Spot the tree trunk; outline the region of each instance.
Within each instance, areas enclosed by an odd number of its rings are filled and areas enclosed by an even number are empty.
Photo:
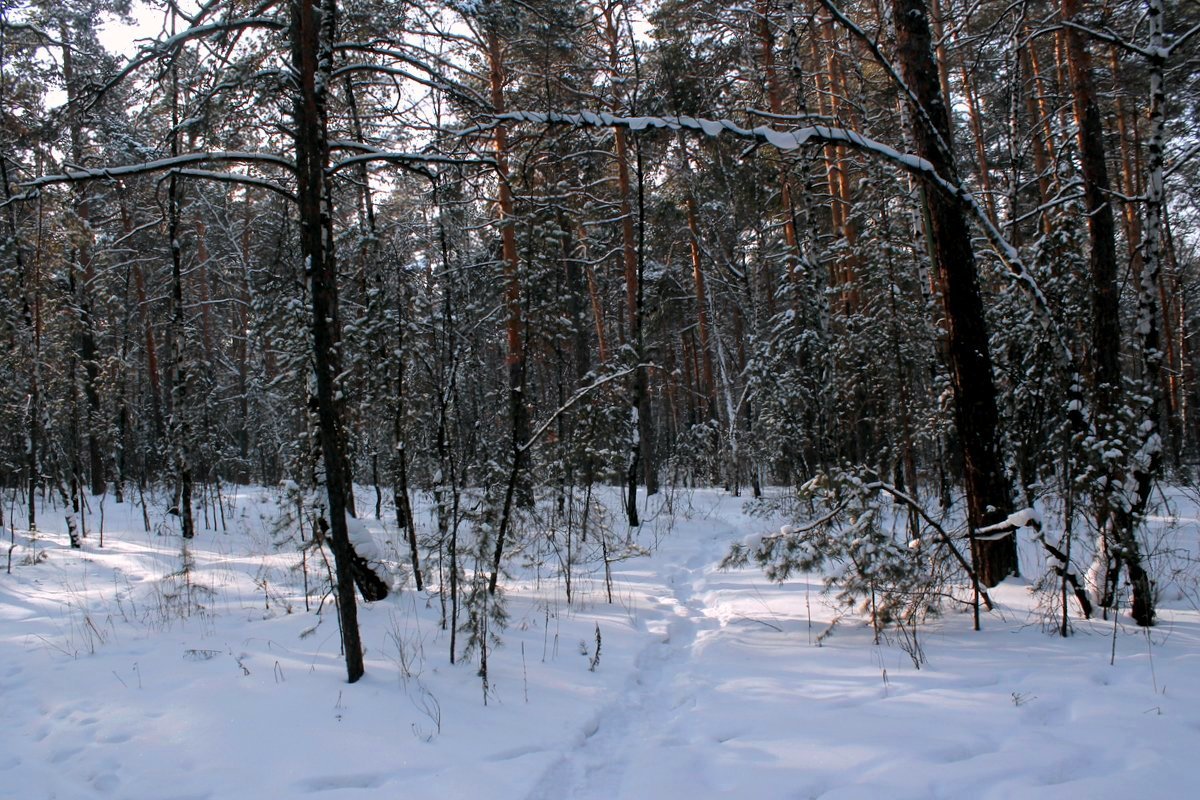
[[[703,384],[700,391],[706,402],[706,419],[711,421],[717,419],[717,407],[711,346],[708,310],[708,301],[699,244],[700,239],[695,198],[689,189],[685,202],[690,235],[689,242],[695,295],[697,307],[697,324]],[[688,158],[685,150],[684,159]]]
[[[36,492],[40,477],[39,472],[40,442],[39,438],[41,409],[39,336],[37,316],[36,275],[32,281],[26,273],[26,265],[18,228],[7,157],[0,150],[0,179],[4,192],[5,219],[13,249],[22,310],[22,337],[30,358],[28,380],[28,410],[24,418],[26,426],[26,452],[27,530],[31,533],[36,531]],[[5,88],[4,82],[0,81],[0,92]],[[0,103],[5,100],[0,94]]]
[[[927,193],[933,260],[946,317],[948,354],[955,409],[955,420],[961,442],[967,498],[968,523],[972,532],[1003,519],[1011,512],[1011,490],[1000,460],[998,411],[985,320],[969,227],[960,201],[933,187]],[[956,185],[960,183],[952,152],[948,109],[937,78],[927,11],[923,0],[891,0],[902,75],[919,105],[912,116],[913,135],[918,155],[928,160],[943,177]],[[972,555],[976,572],[987,587],[1018,571],[1017,552],[1013,535],[991,540],[972,538]]]
[[[354,683],[365,673],[358,623],[352,564],[353,553],[347,530],[346,470],[336,398],[338,319],[338,292],[331,219],[325,173],[329,157],[325,105],[332,59],[334,0],[323,0],[319,15],[312,0],[292,0],[292,63],[300,88],[294,103],[294,124],[300,227],[300,244],[311,296],[313,351],[320,446],[325,466],[325,482],[329,509],[343,647],[349,683]]]
[[[411,566],[417,591],[422,591],[424,587],[420,566],[419,548],[410,500],[407,473],[407,463],[405,419],[406,415],[405,346],[403,300],[398,300],[395,362],[396,366],[395,399],[393,411],[392,462],[393,496],[398,527],[405,535],[409,545]]]
[[[190,427],[187,422],[188,406],[188,373],[185,358],[185,316],[183,303],[182,252],[180,225],[180,197],[178,176],[172,171],[168,180],[168,244],[171,254],[172,276],[171,371],[171,404],[169,422],[170,443],[175,462],[177,486],[174,509],[180,517],[183,539],[192,539],[195,533],[192,503],[193,482],[190,449]],[[179,85],[177,65],[173,63],[171,69],[171,156],[179,156]]]
[[[785,113],[775,55],[775,38],[770,14],[772,0],[759,0],[758,10],[761,57],[768,107],[772,114],[781,115]],[[784,217],[783,232],[787,248],[786,259],[787,281],[799,281],[800,277],[798,269],[800,258],[799,242],[796,229],[797,211],[792,194],[791,182],[786,160],[781,162],[779,172],[780,202]],[[804,113],[804,109],[799,109],[799,113]]]
[[[1032,41],[1020,50],[1021,58],[1029,72],[1030,92],[1024,93],[1026,110],[1029,117],[1032,130],[1030,134],[1031,146],[1037,178],[1039,206],[1045,207],[1052,198],[1053,161],[1051,152],[1052,144],[1049,127],[1040,88],[1042,79],[1038,69],[1038,63]],[[1049,216],[1043,211],[1039,216],[1039,226],[1043,234],[1050,234],[1053,229]],[[1014,91],[1018,91],[1018,87],[1014,87]]]
[[[613,129],[621,226],[622,260],[628,328],[628,341],[634,349],[636,359],[641,365],[645,360],[643,333],[640,263],[633,215],[628,143],[623,128]],[[626,511],[630,526],[639,524],[636,501],[639,478],[646,484],[648,494],[653,494],[657,487],[652,476],[657,467],[652,456],[652,434],[648,392],[649,388],[648,374],[645,366],[638,366],[632,375],[631,417],[635,430],[627,476],[627,496]],[[606,4],[602,9],[610,72],[614,81],[620,78],[619,32],[614,16],[615,6]],[[614,93],[609,99],[610,110],[616,115],[622,110],[619,98]]]
[[[1102,447],[1101,452],[1112,452],[1120,436],[1118,397],[1125,397],[1120,364],[1121,338],[1119,314],[1119,279],[1116,250],[1116,225],[1112,206],[1101,116],[1093,85],[1091,59],[1080,31],[1068,26],[1063,30],[1081,163],[1090,246],[1089,263],[1092,298],[1091,355],[1092,393],[1095,433],[1099,440],[1113,443]],[[1154,614],[1149,580],[1144,571],[1140,551],[1135,537],[1136,513],[1116,489],[1124,483],[1126,464],[1118,457],[1103,465],[1106,480],[1097,493],[1101,535],[1111,537],[1107,549],[1125,564],[1133,586],[1132,613],[1138,624],[1151,625]],[[1062,18],[1074,21],[1079,9],[1078,0],[1061,0]]]
[[[75,248],[76,257],[70,269],[80,274],[72,277],[75,283],[79,330],[79,353],[84,369],[84,392],[88,412],[85,435],[92,495],[102,495],[106,490],[105,472],[99,430],[102,426],[98,385],[99,375],[96,339],[92,316],[92,293],[95,280],[95,270],[92,250],[91,203],[87,195],[87,186],[73,186],[73,203],[77,226]],[[78,166],[84,163],[84,131],[79,112],[78,83],[76,79],[71,32],[65,20],[60,22],[62,41],[63,76],[70,113],[69,131],[72,162]]]
[[[524,396],[526,361],[521,293],[520,267],[516,239],[513,196],[509,180],[507,126],[498,123],[495,130],[494,140],[499,188],[498,197],[502,263],[505,286],[507,362],[511,432],[509,478],[497,533],[491,573],[488,586],[490,595],[495,593],[515,496],[528,504],[532,503],[531,494],[523,487],[518,491],[523,472],[524,446],[529,437],[529,421]],[[491,29],[486,36],[490,97],[494,113],[498,115],[505,113],[503,53],[499,34]]]

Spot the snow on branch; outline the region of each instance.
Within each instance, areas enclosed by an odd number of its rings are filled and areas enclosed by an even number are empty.
[[[1041,515],[1031,507],[1013,512],[1004,521],[980,528],[972,533],[971,538],[977,541],[992,541],[1002,539],[1012,534],[1021,527],[1029,527],[1040,531],[1042,524]]]
[[[1200,33],[1200,23],[1198,23],[1181,34],[1174,36],[1170,44],[1162,48],[1162,55],[1164,59],[1170,56],[1174,51],[1185,43],[1198,33]]]
[[[827,9],[837,22],[862,41],[875,59],[885,70],[893,81],[905,95],[913,112],[922,125],[935,139],[939,150],[952,162],[952,148],[945,140],[937,126],[930,117],[928,111],[920,101],[916,94],[905,81],[897,67],[888,59],[879,46],[878,40],[867,35],[865,31],[845,14],[830,0],[820,0],[821,4]]]
[[[373,162],[386,162],[416,171],[430,178],[432,174],[424,167],[428,165],[473,166],[495,166],[495,160],[488,158],[468,158],[438,154],[389,151],[373,147],[361,142],[339,140],[330,143],[332,147],[362,151],[358,154],[344,158],[331,165],[327,171],[330,176],[350,166]]]
[[[63,45],[62,40],[51,34],[41,27],[27,22],[20,21],[12,21],[5,18],[0,18],[0,31],[6,32],[10,31],[29,32],[49,45],[59,47]]]
[[[1164,169],[1164,178],[1169,177],[1198,153],[1200,153],[1200,143],[1193,143],[1187,150],[1178,157],[1168,166]]]
[[[780,150],[789,151],[817,145],[840,144],[874,155],[907,171],[923,177],[939,189],[953,196],[959,196],[962,190],[960,186],[942,176],[929,161],[915,155],[903,153],[883,143],[846,128],[824,125],[813,125],[787,130],[763,126],[745,128],[727,119],[716,120],[686,116],[660,116],[620,117],[604,112],[582,111],[576,114],[548,112],[513,111],[494,116],[495,121],[523,122],[552,125],[564,125],[583,128],[623,128],[633,131],[652,129],[685,130],[699,131],[713,138],[725,132],[734,137],[772,146]],[[486,125],[459,131],[461,136],[486,130]]]
[[[463,82],[450,78],[449,73],[458,67],[431,53],[430,59],[422,59],[403,49],[386,46],[377,42],[338,42],[333,47],[334,51],[346,53],[363,53],[407,65],[410,69],[392,64],[375,63],[366,61],[352,61],[340,65],[332,71],[333,77],[355,72],[369,71],[403,78],[446,93],[467,105],[479,108],[490,108],[487,98]]]
[[[138,53],[130,58],[103,86],[95,96],[96,100],[106,91],[119,83],[144,66],[175,52],[189,41],[251,28],[265,28],[284,31],[288,26],[283,19],[270,16],[254,16],[236,19],[226,19],[198,25],[194,25],[174,35],[143,44]]]
[[[991,599],[971,563],[955,545],[953,536],[928,514],[923,505],[910,495],[897,487],[884,481],[878,480],[865,484],[864,489],[882,491],[888,494],[896,501],[912,509],[939,538],[971,580],[974,588],[989,611],[994,607]]]
[[[1071,20],[1062,20],[1059,25],[1040,29],[1037,34],[1052,32],[1064,27],[1076,30],[1090,37],[1110,44],[1146,58],[1152,57],[1153,52],[1127,40],[1110,30],[1093,28]]]
[[[274,182],[243,173],[214,171],[188,168],[170,170],[173,174],[200,179],[258,187],[280,195],[291,202],[298,202],[297,196],[287,189]]]
[[[1060,356],[1069,364],[1073,363],[1073,355],[1054,319],[1049,303],[1016,249],[1004,236],[966,184],[946,178],[926,159],[904,152],[850,129],[825,125],[813,125],[786,130],[763,126],[745,128],[727,119],[717,120],[687,116],[656,116],[622,117],[603,112],[582,111],[574,114],[551,112],[514,111],[492,116],[492,123],[458,131],[459,135],[471,135],[485,131],[502,122],[522,122],[583,128],[623,128],[633,131],[652,129],[685,130],[697,131],[711,137],[726,133],[736,138],[769,145],[783,151],[830,144],[840,144],[880,159],[916,176],[962,203],[974,218],[1018,286],[1031,297],[1044,323],[1054,334],[1058,342]]]
[[[576,404],[594,391],[613,381],[624,377],[639,369],[657,366],[652,363],[641,363],[599,377],[593,382],[577,391],[534,430],[527,441],[518,445],[517,450],[522,453],[531,449],[538,440],[561,415],[569,410]]]
[[[17,184],[22,188],[33,192],[45,186],[99,180],[114,181],[124,177],[174,170],[178,172],[191,165],[218,162],[240,162],[264,164],[283,168],[293,173],[295,169],[292,161],[276,154],[248,151],[208,151],[186,154],[152,161],[120,166],[70,170],[55,174],[43,176]],[[247,176],[247,182],[253,182],[276,191],[287,191],[262,179]],[[227,180],[233,177],[234,173],[210,173],[195,169],[196,176],[207,176],[220,175]]]

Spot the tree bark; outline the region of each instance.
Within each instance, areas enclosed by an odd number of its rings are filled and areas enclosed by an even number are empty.
[[[353,554],[347,527],[346,468],[336,399],[338,296],[332,225],[325,174],[329,158],[325,105],[332,59],[334,0],[323,0],[319,13],[312,0],[292,0],[292,64],[299,85],[294,104],[294,128],[300,225],[300,242],[312,303],[311,328],[316,385],[319,438],[324,464],[343,648],[349,683],[355,683],[365,672],[358,624],[352,562]]]
[[[30,358],[28,380],[28,410],[24,417],[26,427],[26,452],[27,530],[31,533],[36,532],[36,492],[40,477],[40,423],[41,409],[39,324],[37,307],[36,274],[30,281],[21,243],[14,204],[7,156],[0,150],[0,183],[4,191],[5,219],[13,249],[22,309],[22,336]],[[4,101],[3,91],[6,87],[0,72],[0,104]],[[0,59],[5,54],[0,50]]]
[[[524,395],[526,363],[524,322],[521,304],[520,264],[517,249],[513,197],[509,179],[507,126],[498,123],[494,136],[498,182],[498,205],[501,240],[502,265],[505,284],[507,365],[509,388],[509,403],[511,426],[510,457],[511,461],[505,496],[498,527],[488,588],[490,594],[494,594],[498,584],[498,577],[515,496],[532,503],[528,490],[517,491],[521,483],[525,451],[523,446],[529,437],[529,420]],[[503,114],[506,109],[503,90],[505,77],[502,46],[498,31],[489,30],[486,35],[490,98],[495,115]]]
[[[639,363],[645,361],[639,261],[633,214],[628,142],[622,128],[613,128],[621,226],[621,248],[629,342]],[[636,430],[627,476],[627,496],[626,511],[630,526],[639,524],[636,501],[639,478],[645,483],[649,495],[657,489],[652,473],[657,469],[652,459],[648,375],[644,365],[634,370],[632,382],[631,414]],[[620,77],[619,31],[614,16],[615,4],[605,4],[601,9],[611,77],[615,80]],[[620,101],[615,93],[608,99],[613,114],[621,112]]]
[[[84,368],[84,391],[88,414],[85,434],[91,490],[93,495],[102,495],[107,490],[101,441],[98,431],[102,427],[100,398],[98,387],[99,374],[96,339],[92,316],[92,292],[95,279],[95,268],[92,250],[91,205],[86,186],[75,186],[73,190],[74,211],[78,227],[74,251],[76,256],[70,269],[79,273],[75,278],[79,331],[79,355]],[[67,23],[64,19],[60,24],[63,76],[70,113],[69,133],[72,159],[75,165],[82,166],[84,162],[84,131],[78,110],[79,94],[73,51],[73,37]]]
[[[775,38],[770,14],[772,0],[759,0],[757,12],[759,16],[759,30],[761,57],[768,107],[772,114],[781,115],[785,113],[775,55]],[[787,280],[799,282],[800,278],[798,268],[801,261],[796,221],[798,216],[792,193],[791,182],[787,166],[788,162],[784,159],[779,166],[780,203],[784,216],[783,232],[787,249],[786,258]]]
[[[972,532],[1005,518],[1012,510],[1011,490],[1000,459],[998,411],[985,318],[969,227],[961,201],[932,186],[927,193],[933,260],[946,317],[947,348],[954,399],[954,414],[962,449],[969,527]],[[948,109],[938,81],[938,69],[934,61],[928,14],[923,0],[891,0],[902,76],[919,104],[911,118],[917,155],[928,160],[941,175],[956,185],[960,183],[953,157]],[[1015,540],[1012,535],[990,541],[972,537],[972,557],[976,571],[986,586],[992,586],[1018,570]]]
[[[181,534],[185,540],[195,536],[192,502],[193,481],[190,448],[190,427],[187,422],[188,406],[188,372],[185,357],[185,317],[183,301],[182,252],[180,225],[180,192],[178,176],[173,171],[168,179],[168,244],[171,256],[172,276],[171,369],[171,405],[168,429],[171,449],[174,457],[177,483],[174,510],[178,513],[181,523]],[[179,85],[177,65],[173,63],[171,67],[171,156],[179,156]]]
[[[1112,208],[1101,115],[1093,84],[1091,59],[1080,31],[1067,26],[1063,32],[1080,156],[1090,248],[1089,265],[1092,304],[1091,349],[1092,397],[1095,434],[1103,444],[1099,449],[1105,456],[1103,484],[1097,491],[1098,513],[1102,536],[1108,536],[1107,548],[1125,565],[1132,584],[1132,615],[1140,625],[1152,624],[1154,613],[1149,579],[1146,575],[1135,536],[1136,514],[1119,490],[1125,479],[1126,464],[1122,458],[1107,458],[1110,452],[1120,452],[1119,441],[1120,434],[1118,398],[1125,397],[1120,364],[1121,341],[1115,216]],[[1061,0],[1062,18],[1072,22],[1079,13],[1079,0]]]

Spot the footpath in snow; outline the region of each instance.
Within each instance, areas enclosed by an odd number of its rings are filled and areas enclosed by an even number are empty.
[[[145,534],[139,507],[106,504],[104,548],[93,534],[82,551],[70,551],[63,531],[47,531],[31,544],[18,530],[12,575],[0,575],[0,721],[7,735],[0,751],[0,798],[27,800],[110,797],[136,799],[487,797],[497,800],[576,798],[1066,798],[1191,798],[1200,781],[1195,745],[1200,737],[1200,617],[1185,590],[1164,604],[1159,627],[1147,634],[1129,625],[1083,621],[1068,641],[1045,634],[1028,586],[1015,580],[996,592],[1001,608],[972,633],[969,615],[950,611],[923,631],[927,664],[918,670],[898,642],[873,643],[870,628],[849,619],[823,637],[833,615],[814,576],[775,586],[754,569],[723,571],[717,567],[731,544],[772,524],[744,514],[741,500],[711,491],[677,496],[671,518],[662,513],[637,532],[637,544],[650,553],[613,563],[614,603],[607,604],[602,569],[578,566],[569,606],[561,582],[516,567],[507,594],[509,626],[489,656],[490,694],[485,708],[476,662],[449,665],[437,598],[407,589],[361,610],[368,676],[353,687],[345,684],[335,617],[307,612],[296,550],[275,547],[273,492],[247,489],[229,501],[226,532],[206,530],[184,550],[161,512]],[[1183,517],[1171,535],[1196,538],[1195,514]]]

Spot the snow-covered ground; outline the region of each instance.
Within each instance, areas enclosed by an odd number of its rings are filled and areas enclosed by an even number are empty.
[[[1010,581],[995,593],[1000,607],[973,633],[969,614],[952,612],[927,625],[922,643],[928,662],[919,671],[897,641],[873,644],[870,627],[848,621],[817,642],[833,615],[814,578],[773,585],[754,569],[719,571],[730,544],[771,524],[743,513],[742,501],[713,491],[684,494],[634,535],[648,553],[613,564],[614,602],[609,605],[600,568],[579,567],[568,606],[562,582],[515,568],[506,584],[510,619],[500,647],[489,652],[490,694],[485,707],[476,662],[450,665],[436,597],[405,589],[360,610],[368,671],[361,683],[346,685],[335,615],[307,612],[296,547],[275,547],[278,491],[245,488],[227,498],[225,531],[203,530],[189,546],[190,568],[184,574],[181,542],[163,511],[150,510],[150,534],[135,503],[104,505],[104,546],[99,548],[99,507],[93,507],[83,551],[70,550],[61,513],[44,509],[36,542],[17,531],[11,574],[0,576],[0,797],[24,800],[91,798],[469,798],[762,798],[1187,798],[1200,786],[1200,622],[1193,579],[1183,576],[1165,595],[1159,626],[1148,634],[1126,623],[1079,621],[1070,640],[1047,635],[1026,582]],[[1174,545],[1196,549],[1195,506],[1180,504],[1187,512],[1165,532]],[[314,605],[325,566],[308,563]]]

